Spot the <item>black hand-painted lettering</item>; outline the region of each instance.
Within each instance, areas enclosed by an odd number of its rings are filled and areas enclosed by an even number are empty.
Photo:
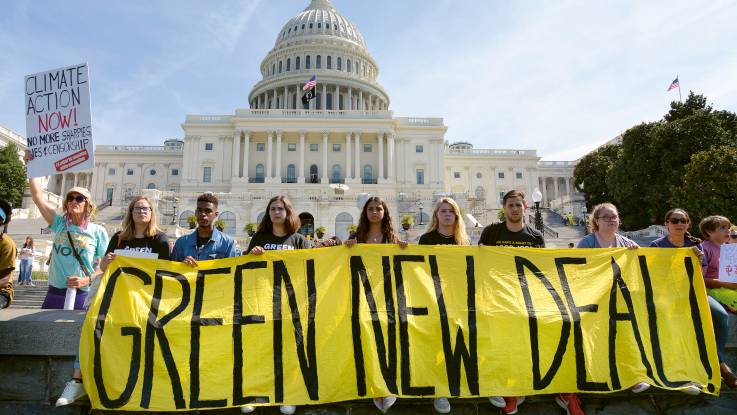
[[[199,365],[200,359],[200,334],[201,326],[223,325],[222,318],[202,318],[201,315],[205,284],[205,277],[209,275],[224,274],[231,274],[231,268],[220,268],[198,271],[197,275],[191,323],[190,356],[189,360],[190,372],[190,409],[226,407],[228,399],[200,400],[200,369]]]
[[[93,375],[100,402],[105,408],[112,409],[119,408],[128,403],[138,380],[140,368],[141,342],[141,329],[137,327],[121,327],[121,336],[132,336],[132,352],[129,367],[129,372],[125,388],[119,397],[114,399],[110,397],[105,387],[102,371],[101,342],[104,331],[105,322],[111,303],[116,283],[122,274],[128,274],[141,279],[144,285],[151,285],[151,277],[140,269],[129,267],[122,267],[115,270],[111,275],[107,283],[103,296],[99,312],[95,323],[94,340],[94,364]]]
[[[475,283],[474,260],[473,256],[466,256],[467,299],[468,317],[468,328],[469,348],[466,347],[463,331],[459,326],[455,338],[455,349],[452,348],[450,331],[447,312],[443,294],[441,281],[435,254],[428,257],[438,305],[444,354],[450,394],[454,396],[460,396],[461,361],[464,367],[470,395],[479,395],[479,378],[477,348],[476,310],[475,301]]]
[[[705,371],[710,380],[712,377],[712,369],[709,362],[704,331],[703,328],[703,323],[701,319],[701,315],[694,284],[694,267],[691,257],[685,257],[684,264],[689,280],[689,301],[694,329],[698,347],[700,360]],[[715,390],[715,386],[711,382],[708,386],[709,391],[712,392]]]
[[[402,262],[424,262],[424,256],[418,255],[398,255],[394,257],[394,269],[397,300],[397,307],[399,319],[400,351],[402,395],[412,395],[416,396],[431,395],[435,394],[435,388],[431,386],[411,386],[411,369],[409,334],[408,315],[427,315],[429,310],[425,307],[408,307],[407,304],[402,271]]]
[[[242,326],[252,324],[261,324],[265,322],[265,315],[243,315],[243,276],[244,270],[262,269],[267,267],[267,261],[255,261],[242,264],[237,266],[235,271],[234,280],[234,306],[233,329],[232,333],[233,341],[234,358],[233,373],[233,406],[245,405],[255,401],[268,403],[270,399],[266,396],[243,396],[243,351]]]

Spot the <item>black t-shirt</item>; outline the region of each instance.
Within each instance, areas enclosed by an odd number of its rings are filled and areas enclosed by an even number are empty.
[[[505,222],[501,222],[485,227],[479,240],[479,245],[490,246],[525,247],[541,248],[545,247],[543,235],[538,231],[526,225],[518,232],[513,232],[508,229]]]
[[[419,245],[457,245],[454,235],[448,236],[441,234],[436,228],[436,230],[426,233],[421,236],[419,240]]]
[[[276,236],[268,232],[259,232],[254,235],[251,240],[245,253],[248,254],[254,246],[259,246],[266,250],[288,250],[312,248],[312,243],[305,238],[302,234],[296,233],[284,236]]]
[[[170,250],[167,236],[164,232],[160,232],[152,237],[136,238],[129,240],[124,240],[119,245],[118,240],[121,232],[117,232],[111,238],[105,254],[112,252],[117,249],[121,249],[149,253],[156,253],[159,259],[168,260],[170,259]]]

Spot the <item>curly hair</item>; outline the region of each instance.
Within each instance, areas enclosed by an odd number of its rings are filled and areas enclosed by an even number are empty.
[[[366,243],[370,224],[367,215],[367,210],[370,203],[373,202],[379,203],[382,207],[384,211],[384,215],[381,224],[382,235],[387,242],[392,244],[396,243],[400,240],[395,234],[389,209],[385,201],[379,197],[375,196],[369,198],[363,206],[356,233],[356,239],[358,243]]]
[[[210,193],[204,193],[197,198],[197,202],[201,202],[210,203],[217,207],[218,205],[218,200],[216,196],[214,194]]]

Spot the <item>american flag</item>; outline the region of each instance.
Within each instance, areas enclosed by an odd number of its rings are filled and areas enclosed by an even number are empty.
[[[667,90],[667,92],[680,87],[679,82],[678,76],[677,76],[670,85]]]
[[[308,82],[308,83],[305,84],[303,88],[303,91],[307,91],[312,89],[315,88],[316,84],[316,76],[313,75]]]

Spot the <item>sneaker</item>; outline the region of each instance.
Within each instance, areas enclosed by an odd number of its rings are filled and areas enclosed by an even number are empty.
[[[679,390],[683,393],[692,396],[697,396],[701,394],[701,390],[697,384],[693,383],[692,383]]]
[[[374,398],[373,401],[374,405],[383,413],[385,413],[393,406],[397,399],[395,396],[390,396],[388,397]]]
[[[518,413],[518,406],[524,403],[525,397],[504,397],[505,402],[506,402],[505,406],[502,410],[505,414],[512,415]]]
[[[55,406],[58,407],[67,405],[72,403],[78,399],[86,395],[83,384],[74,380],[69,380],[65,385],[65,387],[61,395],[57,400]]]
[[[506,406],[506,402],[504,398],[499,396],[488,397],[490,403],[494,406],[498,408],[503,408]]]
[[[634,393],[640,393],[650,388],[650,384],[643,382],[639,382],[630,389]]]
[[[448,414],[451,410],[451,406],[447,398],[436,398],[435,400],[434,398],[433,406],[436,412],[443,414]]]
[[[248,414],[246,413],[251,413],[255,411],[255,407],[254,407],[250,405],[246,405],[241,407],[240,408],[241,413]]]
[[[567,415],[586,415],[581,407],[580,400],[576,394],[558,394],[555,399],[556,403],[565,410]]]
[[[286,415],[290,415],[294,414],[296,410],[296,406],[290,405],[281,405],[279,409],[280,413]]]

